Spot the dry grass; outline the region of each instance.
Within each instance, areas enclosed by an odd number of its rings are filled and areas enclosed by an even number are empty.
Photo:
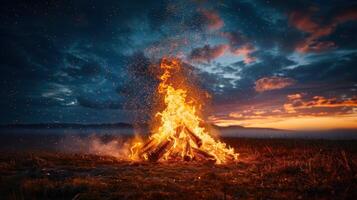
[[[1,152],[0,157],[0,199],[287,199],[357,199],[357,142],[329,141],[275,140],[225,139],[228,143],[237,148],[241,155],[239,162],[226,165],[217,165],[197,163],[167,163],[163,164],[141,163],[133,163],[117,160],[112,157],[66,153],[38,151],[26,152]]]

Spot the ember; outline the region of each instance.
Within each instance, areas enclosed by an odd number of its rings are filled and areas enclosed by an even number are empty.
[[[181,160],[188,161],[194,160],[201,161],[211,161],[220,164],[236,160],[238,155],[233,148],[227,147],[226,144],[216,140],[210,135],[202,125],[203,119],[198,115],[198,110],[201,106],[198,100],[191,96],[189,101],[187,97],[189,91],[195,90],[192,85],[188,84],[184,76],[177,76],[181,70],[181,62],[177,59],[171,59],[163,58],[160,67],[163,72],[160,78],[160,83],[157,90],[158,95],[162,95],[164,102],[164,109],[155,115],[159,120],[158,128],[152,130],[153,133],[145,143],[137,142],[132,145],[130,158],[133,160],[164,161],[174,160],[177,161]],[[173,75],[176,78],[173,80]]]

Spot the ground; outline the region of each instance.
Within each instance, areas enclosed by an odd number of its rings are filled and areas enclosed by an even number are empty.
[[[239,160],[234,163],[219,165],[208,163],[185,162],[179,163],[153,163],[121,161],[113,157],[61,151],[49,148],[46,150],[42,148],[25,148],[21,150],[17,148],[9,148],[17,145],[7,141],[7,149],[3,139],[0,157],[0,199],[162,199],[304,199],[357,199],[357,141],[298,140],[224,138],[225,142],[234,147],[240,154]],[[37,141],[44,141],[43,137],[38,136]],[[25,143],[20,143],[23,147]]]

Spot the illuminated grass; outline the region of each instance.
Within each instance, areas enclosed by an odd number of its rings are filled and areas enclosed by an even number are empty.
[[[294,199],[339,199],[343,198],[352,199],[356,197],[357,185],[356,167],[357,163],[357,149],[356,142],[332,141],[273,140],[226,139],[225,141],[235,147],[240,152],[240,160],[236,163],[225,165],[219,165],[196,163],[172,163],[164,164],[142,163],[134,163],[118,160],[112,157],[78,154],[38,151],[23,153],[11,153],[1,152],[0,157],[0,196],[6,199],[161,199],[281,199],[289,198]]]

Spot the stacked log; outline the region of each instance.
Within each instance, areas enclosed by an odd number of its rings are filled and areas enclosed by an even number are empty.
[[[146,153],[151,151],[154,150],[155,146],[155,144],[154,139],[150,138],[141,148],[139,155],[141,157],[143,157],[144,153],[145,155]]]
[[[174,160],[177,159],[182,159],[186,161],[197,160],[201,160],[216,161],[216,157],[208,152],[204,151],[205,150],[200,149],[203,144],[201,139],[190,129],[186,126],[182,125],[177,127],[174,134],[166,139],[161,141],[162,142],[158,141],[153,138],[149,139],[141,148],[140,152],[140,156],[147,159],[152,162],[156,162],[160,160],[166,153],[169,158]],[[180,145],[184,143],[184,145],[179,151],[172,150],[175,140],[180,141]],[[232,155],[226,155],[226,159],[232,161],[236,158]],[[185,137],[180,137],[180,134],[185,134]]]
[[[216,161],[216,158],[212,155],[208,153],[197,148],[192,148],[193,152],[195,155],[195,156],[206,159],[206,160],[215,161]]]
[[[181,133],[184,129],[184,127],[182,126],[178,126],[176,129],[175,137],[178,138],[179,138]]]
[[[172,146],[173,145],[173,141],[168,139],[165,141],[164,141],[158,145],[158,147],[153,151],[149,153],[148,158],[150,161],[155,162],[159,160]]]
[[[196,134],[192,132],[189,128],[185,127],[185,131],[187,132],[189,136],[194,142],[198,148],[201,147],[202,143],[202,141]]]
[[[191,146],[189,140],[186,141],[186,142],[184,154],[184,157],[183,157],[185,161],[191,161],[192,159],[192,153]]]

